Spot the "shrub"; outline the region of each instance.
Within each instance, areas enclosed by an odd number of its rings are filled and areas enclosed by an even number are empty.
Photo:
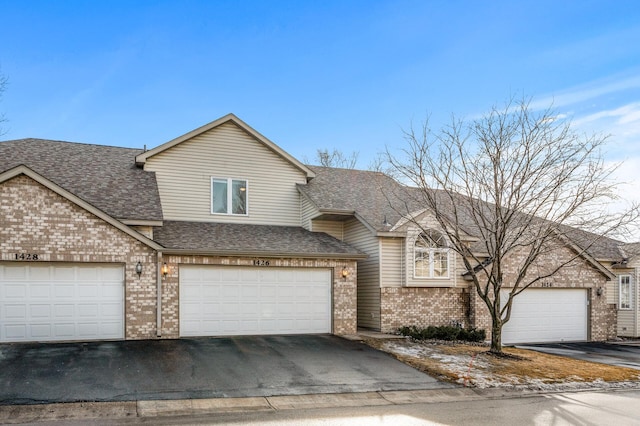
[[[410,337],[417,340],[424,340],[433,339],[450,341],[461,340],[459,341],[480,342],[486,340],[486,332],[482,329],[470,328],[466,329],[458,326],[429,326],[425,328],[420,328],[414,325],[412,326],[403,326],[398,329],[399,334]]]

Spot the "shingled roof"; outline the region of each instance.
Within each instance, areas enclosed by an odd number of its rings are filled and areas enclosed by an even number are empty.
[[[311,232],[301,227],[200,222],[174,221],[164,221],[163,226],[154,228],[154,240],[169,250],[182,251],[193,251],[209,253],[234,255],[241,254],[247,256],[255,255],[286,256],[301,256],[349,259],[367,258],[367,256],[347,244],[332,237],[325,233]]]
[[[321,211],[331,211],[348,213],[356,213],[371,227],[377,231],[388,231],[389,227],[384,225],[385,219],[392,224],[400,220],[401,216],[391,205],[385,194],[396,193],[401,186],[394,179],[380,172],[333,168],[314,166],[307,166],[317,174],[307,185],[298,184],[298,189]]]
[[[20,139],[0,142],[0,173],[20,165],[24,165],[111,216],[120,220],[162,220],[162,209],[154,172],[145,171],[135,165],[135,157],[144,151],[136,149],[37,139]]]
[[[417,213],[424,209],[421,190],[403,185],[384,173],[371,171],[309,166],[317,176],[306,185],[298,185],[298,189],[322,212],[340,211],[344,214],[354,214],[366,222],[370,227],[379,232],[390,231],[407,213]],[[612,260],[621,259],[625,256],[621,250],[622,242],[609,238],[603,237],[575,228],[568,228],[566,233],[574,244],[585,249],[592,256],[601,260]],[[468,217],[459,217],[461,230],[472,236],[476,234],[473,221]],[[441,198],[441,204],[450,203],[450,198],[444,194],[435,194]],[[479,251],[484,250],[481,241],[474,244]],[[385,226],[385,219],[389,225]],[[460,194],[453,197],[462,197]]]

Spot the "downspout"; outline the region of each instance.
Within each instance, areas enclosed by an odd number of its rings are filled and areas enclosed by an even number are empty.
[[[161,337],[162,333],[162,271],[162,252],[158,251],[157,254],[157,269],[156,273],[157,281],[157,303],[156,301],[157,309],[157,337]]]
[[[635,295],[633,302],[635,302],[633,307],[634,313],[634,330],[633,337],[635,338],[640,337],[638,319],[638,310],[640,307],[638,304],[640,301],[638,296],[640,293],[638,286],[638,280],[639,276],[640,268],[634,268],[635,273],[634,276],[633,288],[635,288],[634,297]]]

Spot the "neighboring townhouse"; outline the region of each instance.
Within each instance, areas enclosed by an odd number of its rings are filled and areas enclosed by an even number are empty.
[[[435,218],[415,201],[420,198],[407,193],[408,189],[389,177],[379,172],[311,167],[317,176],[307,184],[297,186],[303,196],[303,226],[313,231],[322,231],[346,242],[370,256],[358,262],[358,326],[389,332],[403,325],[434,325],[457,324],[490,330],[490,319],[484,302],[480,300],[471,282],[467,281],[463,262],[448,246]],[[620,249],[622,242],[604,238],[584,238],[591,235],[575,230],[576,240],[590,241],[588,249],[551,279],[542,281],[516,297],[512,317],[503,330],[503,343],[559,341],[607,340],[616,337],[617,318],[620,306],[616,290],[618,270],[614,266],[624,258]],[[557,247],[540,260],[540,267],[557,265],[584,251],[574,242],[557,240]],[[470,247],[482,258],[482,246],[473,235],[473,225],[467,227]],[[507,275],[505,279],[506,287],[514,277]]]
[[[611,303],[616,303],[618,311],[618,335],[622,337],[640,337],[640,291],[637,284],[640,279],[640,243],[634,243],[621,245],[622,256],[621,260],[612,262],[612,269],[617,273],[617,278],[611,287],[611,291],[608,295]]]
[[[231,113],[153,149],[143,150],[34,139],[0,142],[0,342],[172,338],[195,336],[319,333],[352,334],[360,327],[390,332],[403,325],[456,324],[489,328],[488,314],[466,277],[463,262],[450,250],[433,217],[416,202],[401,198],[408,189],[383,173],[309,166],[301,163]],[[637,313],[632,327],[625,312],[637,311],[636,258],[625,255],[619,242],[604,238],[559,275],[517,296],[515,314],[504,330],[504,341],[605,340],[616,336],[617,314],[626,335],[638,336]],[[557,251],[543,261],[553,263],[580,250],[572,243],[558,241]],[[398,212],[408,209],[421,226]],[[469,244],[477,244],[477,238],[469,231]]]

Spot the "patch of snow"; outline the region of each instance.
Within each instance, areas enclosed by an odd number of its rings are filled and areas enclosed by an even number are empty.
[[[444,354],[436,349],[437,346],[433,346],[409,340],[390,340],[383,343],[383,350],[397,355],[419,359],[429,358],[439,361],[443,369],[458,377],[456,382],[462,385],[476,387],[481,389],[490,388],[506,388],[530,391],[544,391],[549,392],[594,389],[640,389],[640,382],[606,382],[601,379],[590,382],[584,382],[578,377],[570,377],[563,383],[548,383],[541,379],[509,375],[503,375],[497,376],[489,371],[490,364],[482,357],[474,357],[464,354]]]

